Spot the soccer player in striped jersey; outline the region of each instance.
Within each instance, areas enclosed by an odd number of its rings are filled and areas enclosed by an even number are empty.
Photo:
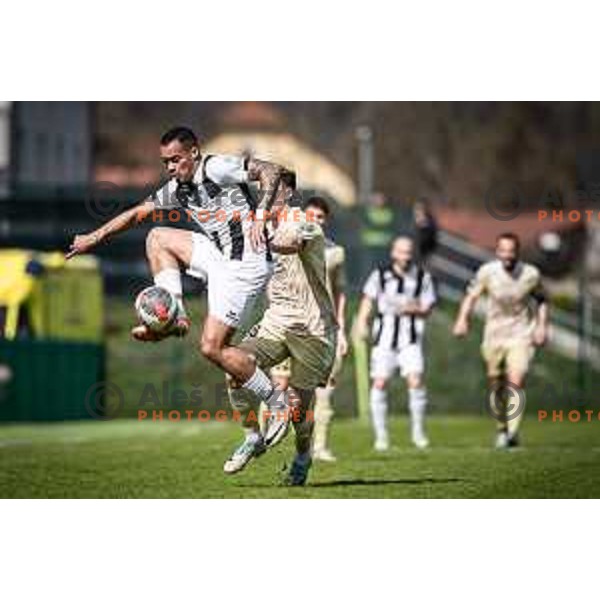
[[[161,139],[160,152],[169,180],[161,189],[138,205],[122,213],[95,231],[75,237],[68,256],[87,252],[99,244],[147,219],[157,210],[178,210],[195,224],[195,232],[173,227],[154,227],[147,238],[147,256],[156,285],[168,290],[178,299],[179,313],[173,326],[165,335],[185,336],[190,326],[182,300],[181,268],[208,279],[208,314],[203,327],[200,343],[202,354],[266,402],[273,393],[269,377],[257,367],[247,354],[230,343],[232,337],[242,324],[265,289],[272,271],[269,248],[265,243],[265,223],[259,219],[250,219],[253,212],[270,208],[276,194],[282,170],[278,165],[248,157],[202,154],[196,135],[189,128],[177,127],[165,133]],[[132,336],[141,341],[157,341],[164,338],[141,325],[132,329]],[[260,197],[256,206],[247,187],[250,180],[260,183]]]
[[[370,402],[375,439],[374,450],[385,451],[389,449],[389,438],[387,426],[387,414],[388,410],[387,391],[388,383],[398,368],[408,387],[412,442],[418,449],[426,448],[429,444],[425,431],[424,423],[427,401],[427,394],[423,378],[424,372],[423,339],[426,321],[436,302],[436,295],[431,275],[413,262],[414,249],[412,239],[401,236],[394,241],[391,251],[391,264],[377,268],[370,275],[364,286],[355,327],[355,334],[363,338],[368,338],[370,314],[375,311],[376,315],[372,327],[371,375],[372,383]]]

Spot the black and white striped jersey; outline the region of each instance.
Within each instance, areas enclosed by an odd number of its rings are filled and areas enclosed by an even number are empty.
[[[195,230],[208,236],[228,260],[243,260],[246,242],[244,233],[251,224],[251,213],[256,207],[248,186],[247,160],[242,157],[231,155],[208,155],[203,158],[197,169],[192,182],[180,183],[172,178],[152,196],[157,209],[185,211],[185,220],[191,220]]]
[[[375,269],[368,278],[363,288],[363,294],[373,301],[377,312],[373,323],[372,334],[374,346],[392,350],[398,350],[410,344],[421,343],[425,326],[425,319],[414,316],[400,314],[400,309],[405,302],[412,300],[419,300],[422,306],[427,308],[432,306],[436,303],[437,299],[432,277],[430,273],[414,265],[403,275],[397,274],[389,264]]]

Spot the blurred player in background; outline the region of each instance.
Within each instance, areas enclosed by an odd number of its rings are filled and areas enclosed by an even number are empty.
[[[524,388],[527,373],[536,348],[545,345],[548,335],[549,311],[539,271],[536,267],[519,260],[520,246],[519,238],[514,233],[505,233],[498,237],[496,245],[496,259],[481,266],[468,288],[459,310],[453,329],[454,335],[460,338],[465,337],[469,331],[470,318],[480,297],[484,296],[488,299],[482,347],[482,351],[491,390],[489,401],[493,403],[492,414],[498,415],[496,445],[499,450],[519,446],[519,429],[525,406],[515,406],[514,415],[509,412],[516,399],[512,390],[502,389],[504,381],[517,387],[521,390],[518,402],[524,401]]]
[[[436,303],[436,295],[431,275],[413,262],[414,252],[413,241],[406,237],[399,237],[394,241],[391,251],[391,264],[377,268],[369,276],[364,286],[355,326],[355,334],[360,338],[368,338],[370,314],[375,310],[376,315],[372,328],[371,374],[372,383],[370,402],[375,439],[375,451],[387,451],[390,445],[387,424],[388,401],[386,392],[390,380],[398,368],[408,387],[411,436],[414,445],[421,450],[429,445],[424,424],[428,399],[423,377],[424,367],[423,342],[425,323]]]
[[[200,346],[203,355],[267,403],[274,399],[275,391],[267,374],[260,370],[247,354],[231,344],[231,340],[263,294],[272,271],[271,255],[264,241],[265,222],[259,217],[252,220],[251,215],[270,208],[277,192],[282,168],[274,164],[243,156],[202,154],[194,131],[184,127],[175,127],[165,133],[160,142],[160,154],[169,179],[161,189],[138,205],[122,213],[92,233],[74,236],[68,256],[83,253],[142,222],[157,210],[179,210],[195,224],[195,232],[173,227],[154,227],[147,236],[147,257],[156,285],[167,289],[178,301],[179,313],[172,328],[158,335],[143,324],[133,328],[132,334],[138,341],[157,341],[168,335],[184,336],[191,326],[183,304],[181,267],[208,279],[208,312],[201,335]],[[257,204],[253,199],[247,185],[251,180],[260,183],[260,197]]]
[[[295,173],[283,173],[279,196],[271,221],[273,232],[270,242],[272,250],[278,255],[267,293],[269,305],[257,327],[241,342],[240,347],[254,357],[261,369],[267,370],[287,359],[290,363],[289,383],[291,396],[297,403],[295,407],[297,418],[291,418],[295,433],[296,453],[286,480],[289,485],[305,485],[312,462],[311,449],[314,422],[309,416],[314,403],[315,389],[327,384],[335,358],[337,322],[326,276],[325,257],[326,242],[321,227],[310,219],[300,208],[289,208],[289,202],[295,195],[296,186]],[[282,409],[288,409],[281,404],[271,413],[263,436],[258,421],[247,418],[252,410],[256,414],[256,401],[230,379],[230,396],[232,407],[240,413],[246,438],[223,467],[227,474],[239,473],[253,458],[265,452],[266,448],[275,445],[287,432],[288,420],[282,417]]]

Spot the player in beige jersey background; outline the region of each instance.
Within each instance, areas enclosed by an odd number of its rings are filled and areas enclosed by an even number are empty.
[[[253,356],[260,368],[266,370],[289,358],[291,395],[299,402],[298,409],[299,419],[291,419],[295,431],[296,453],[287,478],[289,485],[304,485],[312,462],[311,453],[313,419],[307,417],[314,404],[315,389],[326,384],[331,373],[336,351],[337,324],[327,281],[325,262],[325,239],[321,227],[310,219],[301,209],[287,207],[287,202],[295,192],[295,177],[290,173],[283,173],[281,180],[282,196],[270,222],[273,228],[270,246],[276,257],[273,275],[267,289],[268,306],[262,319],[253,332],[242,341],[239,347]],[[227,474],[236,473],[243,469],[251,459],[261,454],[269,447],[276,444],[287,429],[287,421],[280,418],[282,406],[277,407],[269,406],[273,417],[267,420],[264,436],[257,421],[244,418],[256,407],[256,399],[247,397],[246,390],[231,388],[230,395],[232,407],[240,412],[246,438],[226,463],[224,469]]]
[[[496,447],[501,449],[519,446],[519,429],[524,407],[515,405],[524,401],[525,380],[536,348],[545,345],[548,334],[548,304],[543,289],[539,270],[535,266],[519,261],[520,245],[519,237],[509,232],[498,237],[496,247],[496,260],[482,265],[469,286],[455,322],[453,332],[456,337],[464,337],[468,334],[470,317],[480,297],[485,296],[487,300],[483,341],[481,349],[486,366],[490,389],[497,389],[496,394],[490,394],[489,400],[494,403],[492,410],[498,419]],[[511,401],[499,402],[503,381],[521,389],[518,402],[513,392],[504,394],[513,397]],[[510,413],[511,408],[515,409],[514,415]]]
[[[329,437],[330,427],[334,414],[332,402],[332,396],[342,367],[343,359],[348,351],[348,344],[345,332],[346,291],[345,260],[345,249],[326,237],[325,244],[325,257],[328,289],[333,302],[338,328],[338,336],[336,357],[332,371],[326,385],[317,388],[316,395],[314,417],[314,424],[313,459],[332,463],[336,459],[329,446]],[[307,201],[305,207],[306,211],[316,223],[325,229],[331,213],[329,205],[322,197],[314,196]],[[290,361],[287,360],[271,369],[272,381],[281,389],[285,390],[289,387],[290,371]]]

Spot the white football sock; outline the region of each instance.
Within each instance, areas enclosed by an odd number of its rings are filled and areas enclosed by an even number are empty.
[[[387,394],[386,390],[380,390],[376,388],[371,388],[370,401],[372,420],[376,439],[379,441],[388,441],[388,436],[386,423],[387,417]]]
[[[170,292],[176,298],[179,310],[181,315],[185,317],[186,313],[183,303],[183,296],[181,276],[179,269],[171,268],[165,268],[154,276],[154,281],[155,285],[163,288]]]
[[[255,438],[255,434],[259,434],[259,425],[257,421],[248,418],[252,410],[257,414],[256,399],[246,389],[240,388],[233,388],[228,385],[228,392],[231,406],[235,411],[239,412],[246,439]]]
[[[254,429],[250,428],[245,428],[244,431],[246,440],[252,443],[254,443],[258,441],[262,438],[262,434],[258,431]]]
[[[270,379],[260,368],[256,367],[254,374],[250,378],[243,386],[243,388],[251,391],[270,408],[276,408],[273,401],[278,398],[280,394],[274,387]]]
[[[427,403],[427,394],[425,388],[409,389],[409,408],[411,420],[412,434],[422,437],[424,434],[424,421]]]

